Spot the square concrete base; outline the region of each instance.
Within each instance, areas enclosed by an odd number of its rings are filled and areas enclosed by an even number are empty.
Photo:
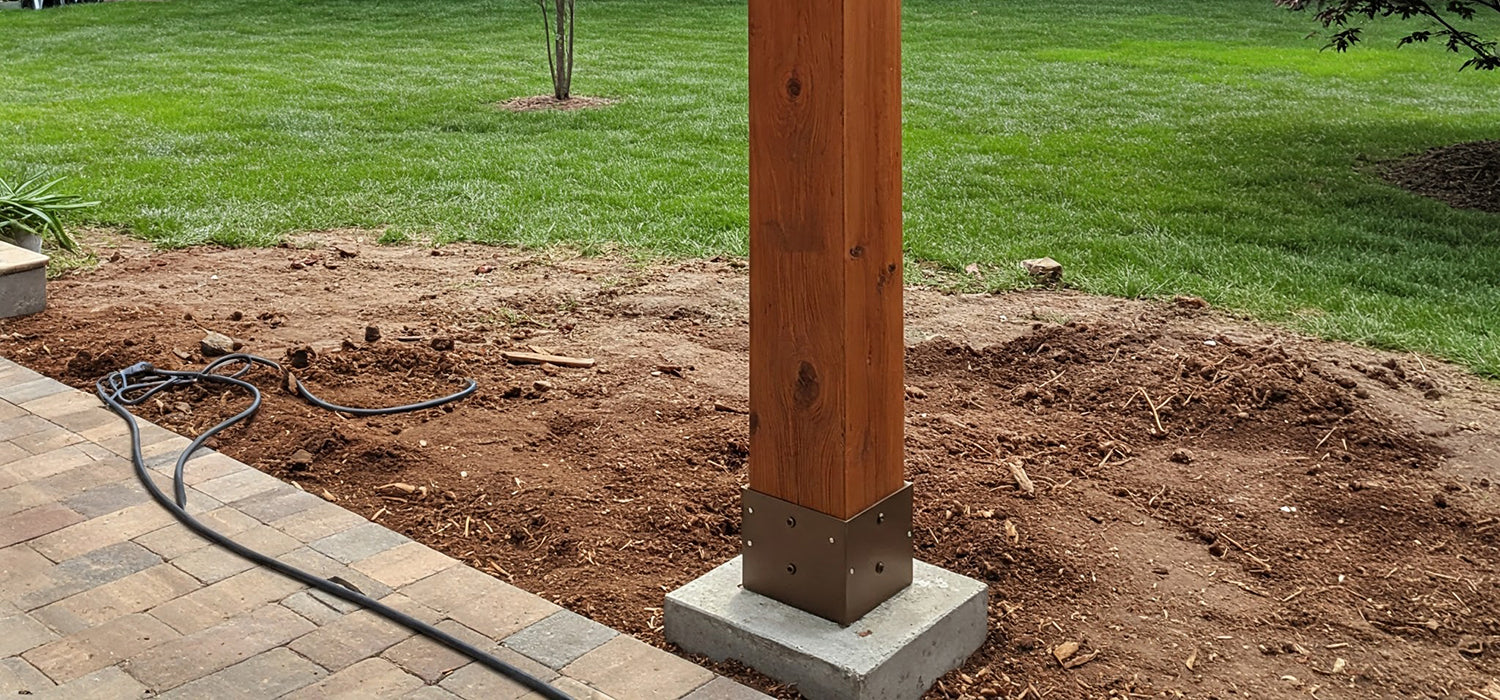
[[[38,313],[45,309],[46,265],[49,257],[0,241],[0,319]]]
[[[809,700],[916,700],[942,675],[962,664],[987,638],[987,588],[980,582],[916,560],[912,585],[846,628],[742,588],[741,558],[737,557],[700,578],[667,595],[664,613],[666,638],[689,652],[703,654],[717,660],[736,659],[779,681],[793,684]]]

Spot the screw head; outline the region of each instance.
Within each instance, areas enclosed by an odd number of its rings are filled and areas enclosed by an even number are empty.
[[[787,517],[786,523],[789,528],[796,526],[796,519],[793,517]]]
[[[746,540],[745,543],[747,547],[753,547],[753,540]]]
[[[877,524],[883,524],[886,517],[884,513],[879,513],[876,520]]]
[[[788,575],[794,575],[797,569],[795,563],[788,563],[786,568]]]
[[[829,537],[828,539],[828,543],[831,544],[835,544],[835,538],[833,537]]]
[[[885,566],[883,562],[877,562],[875,566],[875,570],[877,574],[884,572]]]

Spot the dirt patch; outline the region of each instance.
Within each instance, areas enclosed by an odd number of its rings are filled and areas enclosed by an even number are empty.
[[[551,95],[541,95],[514,98],[495,104],[496,108],[506,111],[521,112],[552,110],[557,111],[570,111],[584,109],[605,107],[615,104],[617,100],[605,98],[582,96],[574,96],[564,100],[559,100]]]
[[[1142,303],[1051,291],[969,296],[908,289],[908,467],[916,488],[916,556],[989,583],[992,635],[964,668],[943,678],[929,697],[1468,697],[1500,673],[1500,390],[1428,358],[1372,352],[1234,320],[1193,303]],[[326,234],[311,248],[155,252],[120,246],[95,271],[55,281],[47,314],[0,324],[0,354],[81,387],[114,368],[144,359],[171,368],[191,366],[205,329],[224,333],[273,358],[306,344],[316,351],[301,376],[321,397],[348,405],[402,402],[451,391],[463,376],[479,380],[479,394],[447,409],[387,418],[348,420],[308,408],[273,389],[254,424],[228,431],[214,442],[222,450],[580,613],[662,646],[662,596],[738,553],[738,489],[746,480],[748,417],[738,412],[747,393],[747,277],[741,260],[711,260],[652,267],[611,260],[531,256],[483,246],[384,247],[352,234]],[[143,416],[186,433],[199,432],[239,405],[234,397],[198,389],[143,407]],[[592,370],[507,365],[500,352],[522,348],[598,359]],[[796,694],[732,663],[717,669],[785,698]],[[1006,463],[1020,459],[1038,488],[1034,498],[1018,494]],[[1050,652],[1069,641],[1094,660],[1065,670]],[[426,496],[379,488],[395,481],[428,488]]]
[[[1454,207],[1500,213],[1500,141],[1477,141],[1434,148],[1419,154],[1414,154],[1381,166],[1378,172],[1389,182],[1410,191],[1442,201]]]

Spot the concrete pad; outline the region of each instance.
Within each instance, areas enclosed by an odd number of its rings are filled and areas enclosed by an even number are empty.
[[[666,596],[664,616],[666,638],[689,652],[703,654],[718,661],[734,658],[782,682],[796,684],[798,691],[811,700],[916,700],[943,674],[961,665],[987,638],[987,587],[977,581],[916,560],[912,585],[846,628],[742,588],[741,558],[736,558]]]
[[[0,241],[0,319],[39,313],[45,309],[46,265],[49,257]]]

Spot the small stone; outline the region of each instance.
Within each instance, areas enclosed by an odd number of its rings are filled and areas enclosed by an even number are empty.
[[[217,357],[229,354],[243,346],[239,343],[226,335],[215,332],[208,332],[200,342],[200,350],[204,357]]]
[[[1185,448],[1179,448],[1174,451],[1170,457],[1170,461],[1181,464],[1189,464],[1194,460],[1194,456],[1192,452]]]
[[[244,316],[243,312],[239,311],[234,311],[229,314],[229,320],[234,322],[238,322],[243,320]]]
[[[309,452],[303,449],[299,449],[289,457],[287,463],[290,468],[294,470],[301,471],[306,469],[312,465],[315,460],[315,456]]]
[[[1443,392],[1436,388],[1430,388],[1424,394],[1424,398],[1431,400],[1436,400],[1442,398]]]
[[[1159,575],[1164,576],[1169,574],[1170,570],[1166,567],[1153,567],[1153,573]]]
[[[439,351],[449,351],[453,350],[455,344],[453,338],[438,337],[440,338],[434,338],[431,342],[432,349]]]
[[[1440,492],[1433,495],[1433,501],[1434,505],[1439,508],[1448,508],[1449,503],[1446,497],[1443,493]]]
[[[476,267],[475,272],[477,274],[487,274],[493,272],[495,268],[491,265],[484,264]]]
[[[555,388],[551,382],[546,380],[536,380],[533,384],[533,388],[539,393],[545,393]]]
[[[1209,307],[1208,302],[1200,297],[1184,295],[1180,295],[1173,298],[1173,304],[1178,307],[1192,309],[1204,309]]]
[[[1062,280],[1063,268],[1059,262],[1049,257],[1025,260],[1021,262],[1021,266],[1035,281],[1046,283],[1056,283]]]
[[[1016,646],[1019,651],[1024,652],[1034,651],[1042,646],[1040,640],[1033,636],[1028,635],[1024,635],[1016,639]]]
[[[381,339],[381,330],[376,326],[371,325],[366,327],[364,333],[364,338],[366,342],[375,342]]]
[[[905,386],[905,394],[907,398],[916,399],[924,399],[928,396],[926,392],[919,387],[911,386]]]
[[[1069,641],[1058,644],[1052,651],[1054,658],[1061,664],[1065,663],[1066,661],[1077,653],[1081,646],[1078,642]]]
[[[1227,547],[1221,543],[1216,542],[1209,547],[1209,552],[1212,556],[1220,558],[1224,557],[1228,552]]]

